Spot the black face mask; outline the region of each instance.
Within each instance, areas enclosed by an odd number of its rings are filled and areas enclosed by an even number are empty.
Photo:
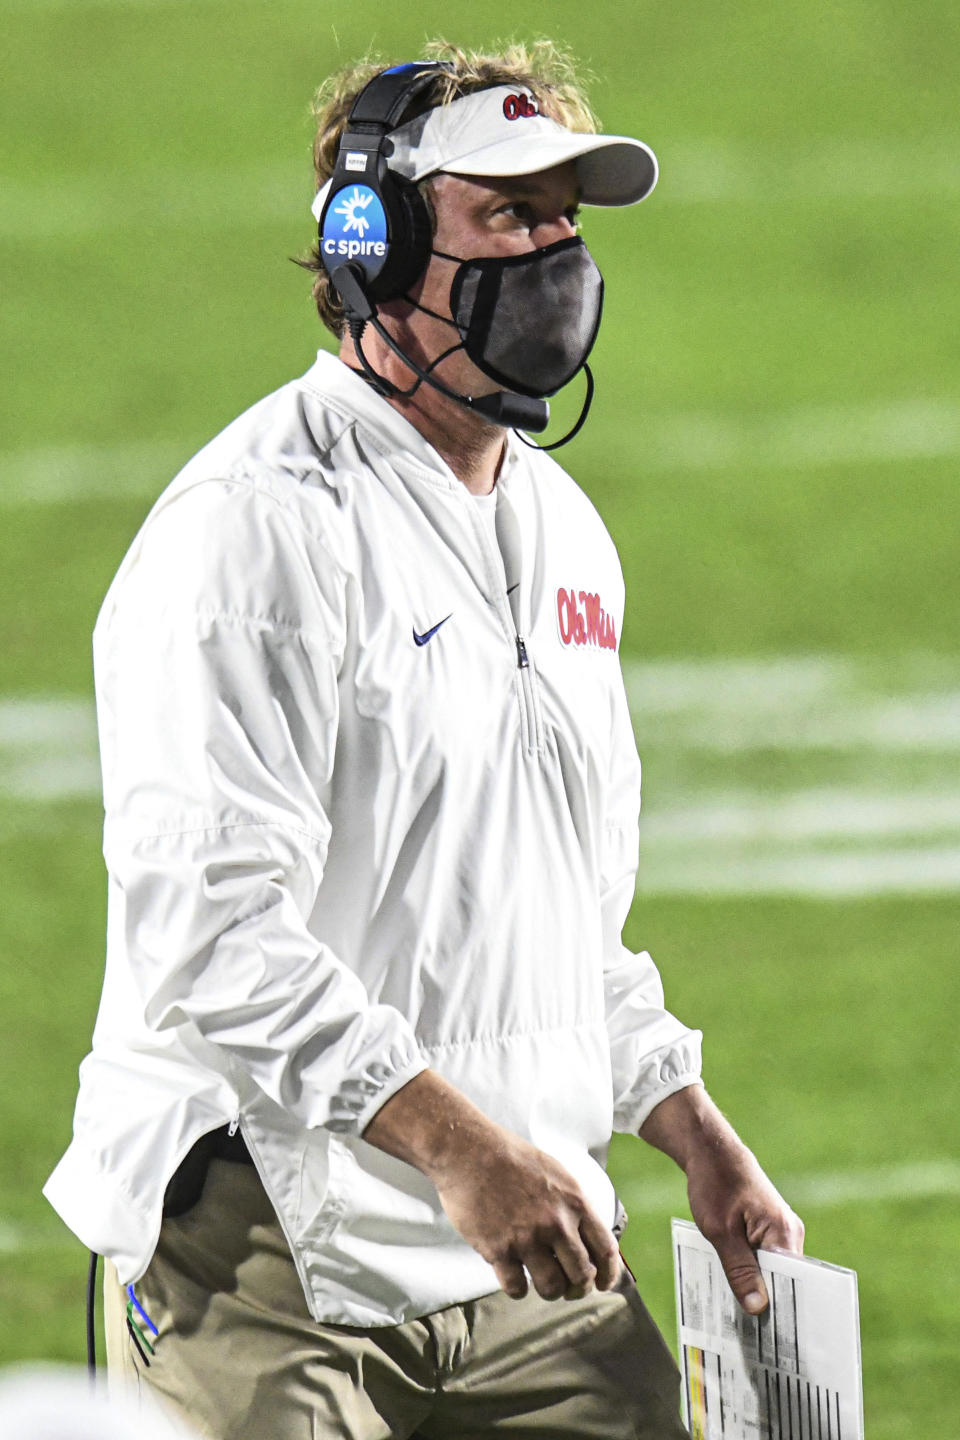
[[[332,281],[341,300],[364,378],[384,397],[411,398],[422,382],[497,425],[514,428],[527,445],[521,430],[539,433],[546,428],[550,416],[546,400],[583,368],[588,386],[579,419],[561,439],[538,448],[556,450],[580,432],[589,412],[595,386],[587,359],[596,338],[602,313],[603,280],[581,238],[572,237],[524,255],[465,259],[435,250],[431,253],[458,266],[449,290],[452,320],[423,305],[408,294],[403,297],[411,306],[457,330],[458,341],[422,368],[399,344],[379,319],[376,303],[367,296],[361,276],[347,262],[332,273]],[[477,368],[505,389],[495,394],[472,396],[455,391],[432,374],[443,361],[462,348]],[[417,378],[408,389],[401,389],[374,369],[363,351],[362,334],[368,322]]]
[[[450,310],[464,349],[476,368],[507,389],[537,399],[555,394],[583,367],[596,339],[602,314],[603,279],[581,238],[570,237],[538,250],[516,256],[464,259],[434,250],[433,254],[459,265],[450,288]]]

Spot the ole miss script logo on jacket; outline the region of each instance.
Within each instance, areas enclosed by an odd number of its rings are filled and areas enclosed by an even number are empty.
[[[557,615],[560,638],[565,646],[588,647],[617,650],[617,639],[613,616],[605,611],[599,595],[582,590],[568,589],[559,587],[556,596]]]

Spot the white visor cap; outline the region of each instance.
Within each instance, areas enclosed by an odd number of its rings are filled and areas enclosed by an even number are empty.
[[[475,92],[429,110],[395,130],[388,137],[394,148],[388,159],[389,167],[413,182],[440,171],[472,176],[504,177],[532,174],[572,160],[576,163],[583,204],[620,207],[641,201],[653,190],[658,178],[657,158],[647,145],[633,138],[572,131],[539,112],[536,97],[528,91],[502,86]],[[330,187],[328,181],[313,201],[313,212],[318,221]]]

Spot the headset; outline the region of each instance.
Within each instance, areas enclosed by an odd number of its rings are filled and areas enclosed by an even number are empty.
[[[375,76],[355,98],[341,141],[330,189],[319,223],[321,259],[339,293],[338,273],[348,264],[366,299],[377,303],[401,297],[424,271],[430,259],[433,228],[427,203],[416,184],[388,168],[393,146],[388,137],[412,99],[432,84],[438,75],[452,72],[448,63],[422,61],[398,65]],[[342,296],[348,316],[352,307],[347,296]]]

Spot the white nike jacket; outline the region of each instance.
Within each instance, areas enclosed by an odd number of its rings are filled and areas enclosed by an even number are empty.
[[[474,499],[420,434],[333,356],[322,351],[311,370],[243,414],[188,464],[154,506],[108,593],[93,637],[104,785],[109,902],[106,977],[91,1053],[82,1065],[73,1141],[44,1192],[85,1245],[112,1258],[124,1283],[142,1275],[157,1244],[165,1182],[204,1132],[237,1120],[288,1240],[314,1317],[358,1326],[396,1323],[497,1289],[495,1273],[454,1231],[425,1177],[359,1138],[378,1106],[428,1065],[447,1078],[491,1117],[561,1160],[611,1225],[616,1201],[604,1168],[611,1130],[635,1131],[655,1103],[699,1078],[699,1038],[664,1010],[661,983],[649,955],[628,952],[619,938],[636,881],[639,768],[618,660],[624,589],[615,549],[590,501],[552,460],[511,438],[497,490],[496,544]]]

